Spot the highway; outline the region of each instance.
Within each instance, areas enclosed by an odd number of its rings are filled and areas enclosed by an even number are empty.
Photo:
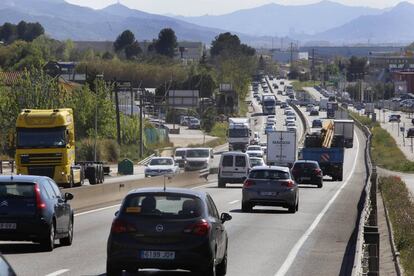
[[[205,185],[190,188],[200,189],[210,193],[221,212],[229,212],[234,218],[225,224],[229,237],[228,275],[261,275],[265,276],[288,275],[337,275],[348,272],[352,269],[353,254],[353,233],[358,213],[357,206],[365,180],[364,153],[365,138],[360,131],[356,130],[354,148],[346,150],[344,168],[344,182],[332,182],[326,179],[322,190],[311,186],[301,185],[299,211],[295,214],[289,214],[286,209],[274,207],[255,207],[252,213],[241,213],[241,184],[231,185],[224,189],[217,188],[217,175],[211,175]],[[75,223],[74,244],[70,247],[58,247],[52,252],[39,252],[38,245],[22,243],[1,243],[0,249],[15,269],[18,275],[105,275],[106,243],[114,213],[120,207],[116,205],[76,214]],[[189,275],[185,272],[166,272],[148,271],[141,275]],[[259,116],[258,129],[263,126],[264,118]]]

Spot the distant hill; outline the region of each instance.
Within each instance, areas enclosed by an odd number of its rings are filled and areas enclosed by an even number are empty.
[[[170,27],[174,29],[177,35],[180,40],[201,41],[206,43],[210,43],[216,35],[223,31],[221,30],[198,26],[184,21],[164,16],[147,13],[131,9],[125,6],[118,4],[113,5],[101,10],[97,10],[70,4],[62,0],[0,0],[0,24],[7,22],[17,23],[22,20],[29,21],[39,21],[44,27],[47,34],[56,39],[91,40],[105,41],[106,40],[115,40],[117,36],[127,28],[134,32],[139,40],[151,40],[157,37],[159,32],[163,28]]]
[[[393,8],[381,14],[377,15],[362,16],[347,23],[339,27],[320,33],[312,38],[332,41],[336,41],[338,43],[349,43],[368,42],[372,43],[395,42],[395,43],[400,42],[405,43],[414,41],[414,5],[407,2],[402,2]]]
[[[270,4],[250,9],[241,10],[228,14],[216,16],[209,16],[189,17],[177,16],[176,18],[192,23],[213,28],[218,28],[245,33],[252,35],[277,35],[281,36],[286,35],[305,34],[309,35],[329,30],[329,29],[340,26],[363,15],[381,14],[383,10],[363,7],[352,7],[325,0],[316,4],[302,5],[288,5]]]

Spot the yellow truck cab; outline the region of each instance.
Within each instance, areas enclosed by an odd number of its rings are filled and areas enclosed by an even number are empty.
[[[102,164],[97,164],[93,162],[77,164],[75,162],[75,138],[73,110],[68,108],[50,109],[46,110],[24,109],[18,116],[16,124],[16,150],[15,161],[18,174],[47,176],[54,179],[58,184],[82,185],[85,176],[94,184],[103,182],[103,173]]]

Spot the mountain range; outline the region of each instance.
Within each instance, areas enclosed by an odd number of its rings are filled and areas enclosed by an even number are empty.
[[[114,4],[99,10],[70,4],[62,0],[0,0],[0,24],[7,22],[17,23],[22,20],[33,22],[40,22],[44,27],[47,34],[56,39],[65,39],[95,41],[113,41],[124,29],[129,29],[135,33],[138,40],[151,40],[156,37],[161,29],[167,27],[173,28],[179,40],[196,41],[201,41],[208,44],[221,32],[230,31],[239,35],[242,41],[254,46],[269,46],[273,41],[277,47],[283,38],[284,43],[289,43],[290,39],[299,40],[304,43],[311,41],[327,41],[332,44],[348,44],[372,42],[377,43],[390,43],[395,42],[404,43],[414,41],[414,5],[405,1],[390,9],[377,9],[365,7],[352,7],[326,0],[314,4],[294,6],[288,5],[269,4],[255,8],[236,11],[228,14],[213,16],[209,15],[193,17],[157,15],[129,8],[120,4]]]

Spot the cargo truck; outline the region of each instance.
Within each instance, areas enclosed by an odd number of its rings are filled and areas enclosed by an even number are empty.
[[[272,115],[276,114],[276,98],[274,95],[269,93],[270,94],[263,94],[262,99],[262,107],[263,115]]]
[[[365,106],[365,113],[366,115],[370,114],[375,113],[375,104],[373,103],[366,103]]]
[[[65,108],[63,109],[43,110],[25,109],[18,115],[16,123],[16,149],[15,158],[17,174],[47,176],[55,180],[56,183],[69,187],[82,185],[86,177],[92,185],[104,182],[104,170],[103,163],[99,162],[76,162],[75,147],[75,131],[73,113],[72,109]]]
[[[319,102],[319,109],[320,111],[324,111],[327,110],[328,99],[324,98],[321,98]]]
[[[250,142],[250,138],[252,134],[250,120],[250,118],[229,118],[228,140],[229,146],[229,151],[235,151],[239,150],[245,152]]]
[[[335,136],[343,136],[344,142],[344,146],[347,148],[351,148],[353,147],[354,133],[354,121],[352,120],[334,120],[334,132]]]
[[[268,165],[286,166],[291,167],[297,158],[297,138],[296,131],[272,131],[267,133],[267,158],[266,160]]]
[[[333,136],[333,142],[329,146],[331,147],[324,147],[324,136],[320,133],[314,133],[312,134],[308,134],[305,139],[305,146],[302,150],[301,155],[302,160],[312,160],[318,162],[323,173],[323,175],[331,176],[333,181],[343,181],[343,173],[344,151],[342,137],[338,136]]]

